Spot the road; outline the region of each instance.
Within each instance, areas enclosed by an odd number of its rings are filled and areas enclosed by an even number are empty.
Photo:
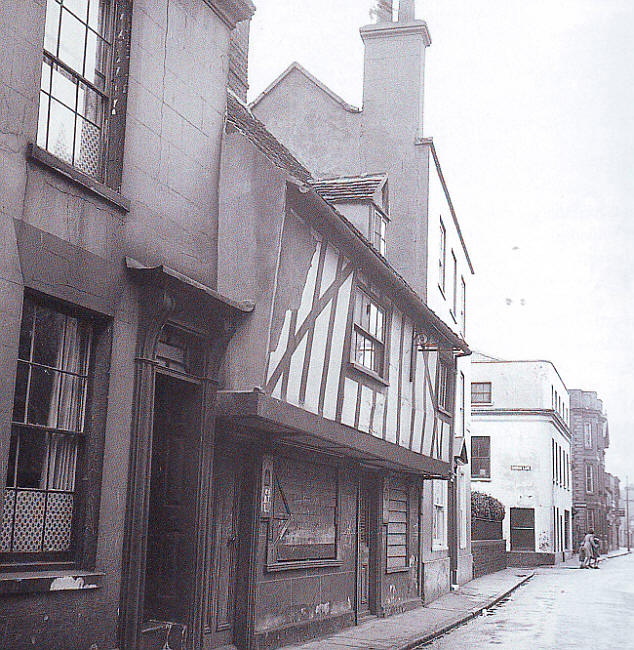
[[[599,570],[578,570],[570,564],[555,568],[540,569],[530,581],[513,593],[507,601],[441,638],[420,648],[439,650],[486,649],[543,650],[610,650],[623,649],[634,650],[634,554],[603,561]]]

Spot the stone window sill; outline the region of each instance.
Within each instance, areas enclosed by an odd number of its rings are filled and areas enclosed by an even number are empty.
[[[325,559],[321,560],[305,560],[269,563],[266,568],[268,572],[277,572],[291,570],[312,568],[335,567],[340,567],[344,563],[339,559]]]
[[[29,143],[27,151],[27,158],[46,168],[58,173],[71,181],[103,199],[112,205],[125,212],[129,212],[131,204],[129,200],[124,197],[118,192],[99,182],[91,178],[74,167],[33,143]]]
[[[52,592],[93,590],[100,588],[104,573],[98,571],[70,570],[44,570],[40,571],[20,572],[9,572],[0,574],[0,596],[9,595]]]

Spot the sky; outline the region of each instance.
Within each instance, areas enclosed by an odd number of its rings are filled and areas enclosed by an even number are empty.
[[[634,44],[634,1],[624,0],[418,0],[417,17],[426,21],[433,39],[426,58],[425,135],[433,138],[476,272],[469,293],[467,339],[472,348],[502,359],[548,359],[555,364],[568,388],[596,390],[608,413],[611,445],[605,456],[607,470],[634,481]],[[363,48],[357,29],[368,22],[373,0],[256,0],[257,11],[252,24],[250,58],[250,95],[252,99],[295,59],[351,104],[361,106]]]

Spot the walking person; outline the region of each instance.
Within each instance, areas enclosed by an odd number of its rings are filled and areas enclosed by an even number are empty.
[[[587,569],[590,568],[594,550],[593,540],[594,538],[594,531],[590,530],[585,536],[581,544],[580,550],[580,554],[581,568]]]
[[[593,534],[592,539],[592,565],[591,565],[593,569],[599,569],[600,546],[601,542],[599,537]]]

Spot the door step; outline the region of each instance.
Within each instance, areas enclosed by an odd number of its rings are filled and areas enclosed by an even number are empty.
[[[187,625],[163,621],[150,620],[144,623],[141,632],[141,650],[185,650],[187,638]]]

